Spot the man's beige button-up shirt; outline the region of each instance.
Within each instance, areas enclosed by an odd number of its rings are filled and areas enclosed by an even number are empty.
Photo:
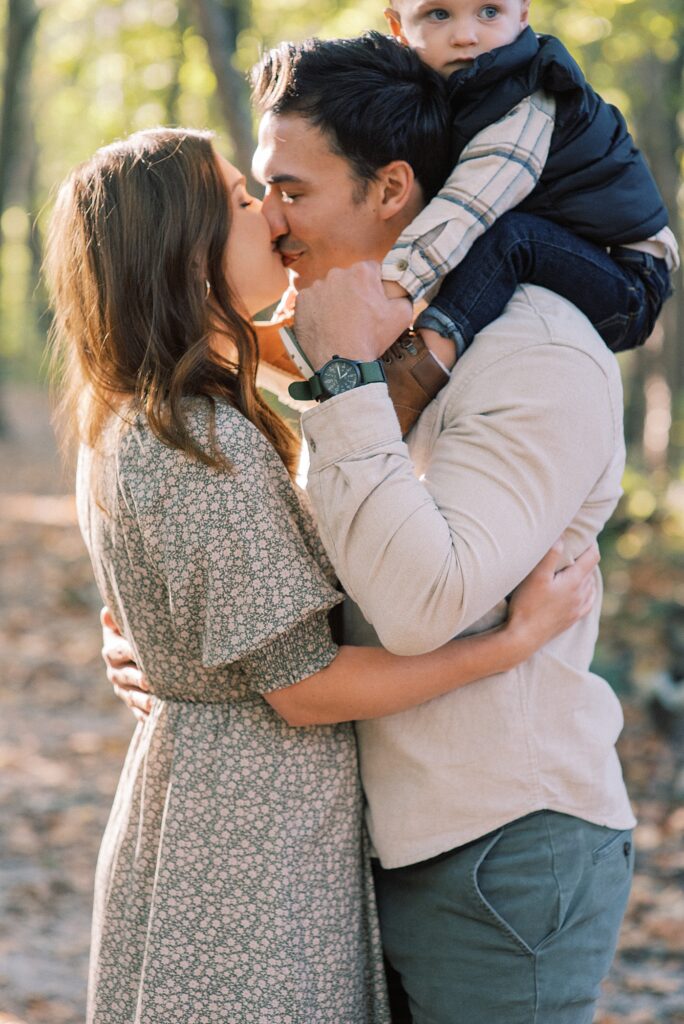
[[[303,423],[311,454],[308,488],[324,543],[353,604],[347,611],[347,643],[377,643],[369,621],[388,650],[407,655],[431,650],[460,633],[488,628],[506,614],[503,600],[565,531],[567,558],[577,557],[599,533],[618,501],[624,459],[621,382],[617,363],[584,316],[565,300],[539,287],[520,287],[502,317],[481,333],[456,367],[450,381],[403,442],[385,384],[368,385],[335,398],[304,414]],[[396,867],[428,858],[479,837],[520,816],[546,808],[621,830],[635,824],[614,746],[623,724],[620,704],[607,683],[589,670],[597,634],[599,607],[586,618],[513,671],[491,677],[406,712],[357,725],[363,782],[368,801],[368,822],[374,845],[385,867]]]

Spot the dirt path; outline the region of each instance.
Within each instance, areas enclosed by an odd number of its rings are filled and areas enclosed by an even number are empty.
[[[99,842],[132,726],[130,716],[108,690],[99,658],[98,601],[89,564],[75,521],[75,510],[57,458],[43,398],[30,390],[12,393],[10,410],[15,436],[0,446],[0,821],[0,1010],[33,1024],[75,1024],[83,1020],[93,868]]]
[[[79,1024],[83,1021],[92,880],[97,849],[133,723],[127,711],[110,694],[99,659],[98,599],[75,520],[69,482],[60,472],[42,394],[18,389],[11,395],[10,414],[16,435],[0,447],[0,1024]],[[598,1024],[684,1024],[684,809],[673,804],[676,761],[671,747],[652,731],[643,712],[629,702],[622,752],[641,823],[637,832],[638,866],[632,903],[617,962],[603,994]]]

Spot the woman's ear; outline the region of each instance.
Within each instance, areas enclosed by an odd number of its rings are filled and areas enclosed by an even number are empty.
[[[401,16],[393,7],[386,7],[384,10],[384,16],[391,33],[398,41],[405,45],[409,45],[403,33],[401,23]]]
[[[377,170],[375,183],[379,205],[379,211],[381,219],[388,220],[402,212],[414,193],[415,175],[411,166],[406,161],[396,160]]]

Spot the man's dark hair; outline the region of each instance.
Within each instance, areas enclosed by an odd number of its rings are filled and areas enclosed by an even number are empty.
[[[407,47],[375,31],[357,38],[326,41],[312,39],[299,43],[284,42],[267,53],[252,71],[253,99],[260,113],[299,114],[327,135],[332,150],[349,161],[365,195],[369,182],[375,179],[378,169],[395,160],[405,160],[412,168],[427,202],[436,194],[450,172],[447,98],[443,81]]]

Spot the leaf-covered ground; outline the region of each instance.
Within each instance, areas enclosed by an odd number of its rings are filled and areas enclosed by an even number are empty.
[[[92,879],[97,848],[134,720],[109,692],[99,657],[98,599],[75,520],[69,482],[61,472],[48,424],[44,397],[31,390],[14,390],[7,398],[14,434],[0,445],[0,892],[0,1024],[79,1024],[83,1021]],[[619,955],[605,989],[597,1021],[601,1024],[684,1024],[684,778],[681,745],[656,732],[640,702],[628,693],[625,699],[626,726],[621,742],[621,754],[640,821],[636,835],[637,871],[628,918],[623,931]]]

